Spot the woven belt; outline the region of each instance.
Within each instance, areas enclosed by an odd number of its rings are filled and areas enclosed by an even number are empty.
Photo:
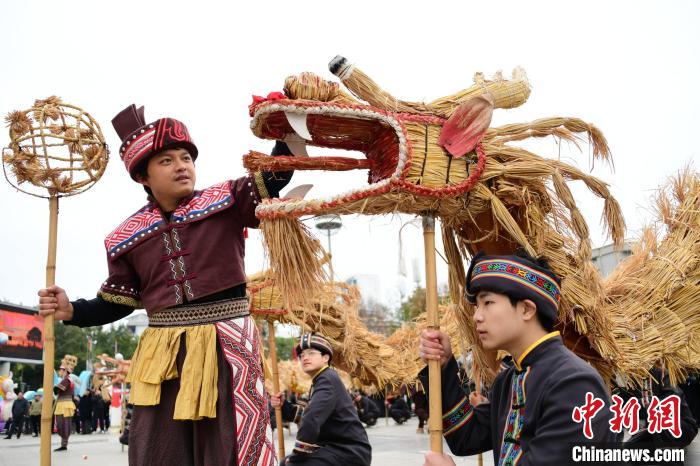
[[[149,327],[167,327],[180,326],[203,325],[247,316],[250,314],[249,303],[247,296],[242,298],[230,299],[198,304],[191,304],[163,310],[149,315]]]

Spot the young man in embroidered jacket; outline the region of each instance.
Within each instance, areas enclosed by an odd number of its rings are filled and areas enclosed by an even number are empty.
[[[543,260],[538,261],[526,256],[489,256],[479,253],[474,257],[467,275],[467,299],[476,305],[474,320],[481,343],[486,350],[505,350],[512,355],[515,364],[497,375],[487,398],[477,405],[471,403],[459,386],[457,367],[447,335],[442,332],[425,330],[420,337],[420,355],[425,360],[440,360],[442,365],[443,434],[453,454],[470,455],[493,450],[494,464],[503,466],[560,465],[570,462],[572,445],[590,442],[616,442],[616,436],[610,431],[608,422],[611,416],[608,390],[599,373],[565,347],[558,332],[551,332],[557,317],[560,298],[560,281]],[[606,403],[592,419],[592,441],[584,436],[583,423],[577,423],[571,418],[575,407],[585,405],[587,392]],[[455,464],[448,455],[428,453],[425,465],[450,465]],[[428,388],[427,369],[421,372],[424,386]]]
[[[366,432],[359,419],[357,412],[347,391],[336,371],[329,366],[333,353],[330,343],[319,334],[307,333],[302,335],[296,351],[304,372],[313,378],[308,405],[303,411],[293,453],[281,462],[281,466],[303,465],[308,466],[369,466],[371,462],[371,449]],[[297,409],[288,402],[282,404],[281,393],[270,396],[273,407],[282,406],[284,412]]]
[[[41,315],[55,312],[55,317],[68,325],[91,326],[117,321],[137,308],[146,308],[150,326],[142,335],[127,379],[131,384],[130,402],[135,406],[130,426],[129,461],[131,465],[171,464],[184,465],[274,465],[275,457],[267,406],[256,326],[249,316],[244,269],[244,228],[258,226],[254,208],[266,197],[275,196],[288,182],[292,173],[260,173],[221,183],[201,191],[194,191],[197,150],[183,122],[165,117],[147,125],[143,109],[130,105],[111,121],[123,142],[119,153],[131,178],[143,185],[149,195],[149,203],[122,223],[105,239],[109,274],[95,299],[70,302],[64,290],[56,286],[39,291]],[[272,155],[289,154],[284,143],[278,143]]]

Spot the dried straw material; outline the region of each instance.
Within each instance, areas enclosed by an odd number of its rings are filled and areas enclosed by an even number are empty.
[[[568,277],[562,284],[563,298],[559,327],[568,346],[595,366],[608,382],[619,374],[628,385],[639,385],[654,365],[665,367],[674,384],[682,381],[689,372],[700,370],[700,315],[697,310],[700,294],[700,176],[688,168],[671,180],[656,196],[657,225],[646,229],[629,257],[603,282],[588,261],[580,262],[572,252],[580,248],[573,236],[558,236],[557,231],[548,231],[543,243],[537,245],[538,249],[551,250],[564,256],[550,255],[555,271]],[[416,346],[420,332],[426,325],[424,314],[386,338],[367,331],[357,316],[358,295],[356,289],[343,284],[336,284],[317,297],[313,309],[296,309],[284,314],[281,294],[268,273],[252,276],[249,285],[254,313],[329,335],[339,358],[339,365],[354,376],[354,385],[371,390],[413,383],[416,375],[424,366],[417,353]],[[450,296],[453,304],[441,307],[441,328],[448,333],[456,354],[473,353],[475,369],[487,383],[493,379],[494,354],[486,354],[480,346],[472,321],[473,307],[464,300],[464,257],[468,257],[467,245],[453,227],[443,224],[442,232],[449,269]],[[664,231],[666,236],[661,240],[657,239]]]
[[[285,360],[278,362],[278,366],[281,391],[289,391],[298,394],[303,394],[308,393],[311,387],[312,378],[302,370],[298,361]],[[347,390],[351,390],[355,388],[351,376],[345,371],[335,368]],[[273,393],[272,384],[268,377],[265,381],[266,388],[269,393]],[[267,365],[272,364],[268,360]]]
[[[355,386],[382,388],[387,384],[409,378],[396,356],[395,350],[383,342],[385,337],[369,331],[358,316],[360,297],[357,288],[343,283],[327,283],[321,291],[306,301],[306,305],[294,305],[287,312],[281,290],[269,270],[249,277],[248,286],[252,313],[259,319],[295,325],[301,328],[304,332],[315,331],[324,335],[334,348],[334,365],[350,374],[353,378]]]
[[[327,281],[327,277],[322,265],[322,258],[325,254],[318,240],[309,232],[307,227],[296,218],[278,218],[264,221],[260,226],[264,239],[265,248],[270,260],[270,268],[276,283],[285,299],[285,308],[289,309],[296,304],[304,304],[321,292],[323,282]]]
[[[496,74],[492,80],[486,80],[482,73],[475,73],[474,78],[474,84],[470,87],[454,94],[439,98],[429,103],[404,101],[398,99],[383,89],[366,74],[354,66],[349,66],[337,72],[342,82],[355,96],[371,105],[381,109],[397,113],[411,113],[435,115],[445,118],[449,118],[459,105],[473,97],[490,93],[494,100],[496,108],[512,108],[522,105],[529,97],[530,89],[525,72],[522,68],[516,68],[513,72],[511,80],[505,80],[500,73]]]
[[[620,365],[622,374],[644,376],[646,370],[656,365],[663,367],[668,371],[672,384],[682,381],[688,372],[700,370],[700,313],[696,310],[700,294],[700,175],[689,168],[680,173],[659,190],[656,197],[657,223],[645,229],[638,243],[633,246],[633,252],[604,282],[606,309],[612,320],[616,341],[624,358]],[[656,239],[665,231],[665,236],[660,240]]]
[[[301,159],[291,156],[271,156],[254,151],[250,151],[243,159],[244,166],[251,171],[258,171],[262,170],[276,172],[296,169],[299,170],[345,171],[359,169],[367,169],[370,165],[368,159],[356,159],[348,157],[337,157],[307,158]]]
[[[16,187],[28,183],[36,187],[48,190],[49,195],[67,196],[76,194],[90,188],[104,173],[108,159],[108,150],[99,125],[90,115],[80,108],[63,102],[56,95],[45,99],[38,99],[29,110],[10,112],[5,119],[10,135],[10,144],[3,153],[3,168],[9,168],[16,182]],[[43,195],[25,191],[29,194]]]
[[[342,91],[337,83],[326,81],[314,73],[304,72],[297,76],[293,75],[286,78],[284,89],[286,95],[291,99],[300,99],[305,100],[309,99],[318,100],[325,102],[333,102],[343,104],[351,104],[355,102],[355,99]]]

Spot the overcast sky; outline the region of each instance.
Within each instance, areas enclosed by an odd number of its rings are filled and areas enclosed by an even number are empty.
[[[529,101],[519,109],[495,112],[493,126],[555,116],[576,116],[595,124],[605,133],[614,156],[615,172],[598,162],[593,173],[609,183],[625,214],[630,239],[652,218],[648,209],[652,191],[698,155],[700,44],[698,2],[587,1],[574,8],[570,2],[269,2],[102,2],[88,1],[4,2],[0,8],[0,113],[29,108],[35,99],[55,94],[91,113],[100,123],[112,152],[106,173],[93,189],[60,202],[57,283],[67,289],[71,298],[92,297],[107,274],[103,237],[146,201],[142,188],[130,180],[118,155],[119,140],[109,120],[128,104],[145,105],[147,121],[170,115],[185,122],[201,154],[197,161],[197,188],[244,175],[240,157],[251,149],[269,152],[271,144],[251,135],[247,110],[252,95],[281,90],[287,75],[310,71],[333,80],[326,63],[337,54],[344,55],[396,97],[406,100],[430,100],[470,86],[476,70],[488,76],[501,69],[507,77],[518,64],[526,70],[533,89]],[[43,286],[47,247],[48,202],[19,193],[3,180],[0,184],[0,299],[32,306],[37,303],[36,290]],[[333,238],[334,268],[340,279],[357,273],[381,276],[381,299],[390,306],[398,303],[401,282],[413,283],[412,262],[423,263],[421,230],[410,226],[402,230],[409,278],[398,278],[398,229],[412,217],[352,217],[344,217],[344,228]],[[365,174],[297,173],[290,186],[312,182],[312,197],[342,192],[365,183]],[[590,226],[595,247],[606,244],[599,223],[602,205],[584,189],[574,188],[574,195]],[[246,269],[250,274],[266,266],[258,233],[253,232],[247,242]],[[561,156],[588,171],[590,154],[584,145],[583,154],[564,146]],[[555,158],[561,154],[554,140],[538,145],[539,154]],[[439,281],[446,281],[446,266],[438,259]],[[2,146],[10,142],[5,128]]]

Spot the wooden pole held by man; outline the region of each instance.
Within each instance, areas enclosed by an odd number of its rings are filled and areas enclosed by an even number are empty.
[[[426,292],[427,320],[428,328],[432,330],[439,330],[438,300],[437,289],[435,244],[435,220],[432,214],[422,215],[422,220],[424,240],[425,267],[426,275]],[[439,360],[430,360],[428,364],[429,374],[429,414],[428,427],[430,438],[430,450],[439,453],[443,452],[442,422],[441,367]]]
[[[54,367],[55,342],[54,329],[54,317],[51,313],[44,318],[44,346],[43,361],[44,366],[43,379],[43,388],[44,396],[42,405],[41,420],[40,459],[41,466],[51,466],[51,458],[52,412],[53,405]],[[55,284],[57,238],[58,208],[58,196],[50,196],[49,201],[49,209],[50,213],[49,226],[48,251],[46,270],[46,288]]]
[[[276,343],[275,334],[274,323],[268,321],[268,338],[269,350],[272,368],[272,373],[273,393],[280,393],[279,372],[278,367]],[[278,441],[278,459],[281,460],[286,457],[285,453],[283,423],[281,406],[275,408],[276,425]]]

